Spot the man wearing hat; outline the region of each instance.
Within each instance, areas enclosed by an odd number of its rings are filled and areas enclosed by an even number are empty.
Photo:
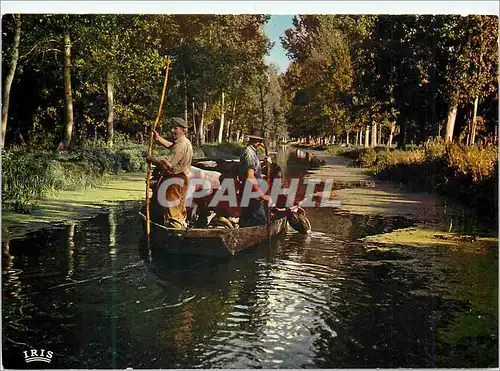
[[[167,140],[162,137],[155,131],[153,131],[153,139],[170,150],[169,154],[158,159],[156,159],[151,156],[146,157],[147,161],[162,167],[163,173],[162,179],[176,178],[182,180],[167,186],[165,197],[167,201],[174,201],[175,206],[169,206],[164,208],[164,222],[166,227],[171,228],[187,228],[187,214],[185,206],[185,199],[188,187],[188,180],[193,154],[193,149],[190,141],[186,136],[188,125],[182,118],[175,117],[167,120],[167,125],[172,127],[171,131],[173,142]],[[159,186],[162,181],[158,181]]]
[[[242,195],[244,191],[250,187],[247,183],[250,183],[252,191],[257,193],[258,197],[250,199],[248,205],[242,205],[240,209],[240,214],[239,223],[240,227],[246,227],[267,224],[267,206],[271,201],[270,197],[260,190],[259,182],[262,178],[261,166],[257,150],[264,147],[264,138],[261,130],[257,128],[253,128],[248,135],[248,142],[240,157],[240,178],[242,181],[242,187],[239,194]],[[243,195],[242,202],[245,198]]]

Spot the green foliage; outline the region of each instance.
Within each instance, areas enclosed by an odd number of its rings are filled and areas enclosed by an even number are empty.
[[[443,142],[444,141],[438,140],[433,140],[435,141],[430,141],[426,143],[425,150],[425,159],[428,163],[429,162],[436,160],[443,157],[446,151],[446,147]]]
[[[344,150],[342,154],[345,157],[355,160],[358,164],[360,163],[360,159],[367,150],[367,148],[358,147],[357,149],[356,147],[348,150]]]
[[[69,162],[57,160],[55,153],[43,152],[9,151],[2,154],[2,204],[18,212],[29,213],[38,200],[58,190],[72,190],[85,188],[101,184],[103,174],[98,172],[91,164],[83,162]]]
[[[26,206],[33,201],[39,199],[52,189],[56,181],[55,175],[53,171],[55,163],[54,155],[50,153],[44,153],[26,152],[22,149],[21,151],[2,152],[2,203],[13,207],[16,211],[20,211],[24,212],[30,209]]]
[[[136,139],[144,135],[144,126],[153,122],[159,107],[165,70],[165,55],[171,56],[172,61],[161,122],[168,116],[181,116],[185,98],[189,108],[188,121],[191,127],[194,120],[199,125],[203,114],[205,126],[213,133],[222,112],[220,101],[223,90],[226,97],[225,109],[226,121],[224,137],[228,139],[260,122],[259,80],[263,82],[265,91],[272,84],[271,94],[267,97],[269,132],[283,134],[283,111],[278,105],[280,98],[278,77],[275,73],[272,83],[267,81],[264,57],[271,45],[261,28],[270,17],[263,15],[171,15],[166,14],[134,15],[107,14],[63,15],[34,14],[23,16],[18,68],[12,87],[6,141],[8,147],[25,142],[32,149],[55,149],[61,138],[65,124],[64,84],[62,71],[64,48],[63,35],[67,29],[71,36],[71,74],[74,122],[71,147],[99,147],[108,134],[109,93],[113,92],[113,107],[114,145],[118,142],[120,133],[132,135]],[[15,23],[11,17],[3,17],[3,68],[7,70],[9,57],[12,48]]]
[[[360,159],[362,166],[366,167],[370,167],[374,166],[377,161],[377,154],[373,148],[369,148],[368,150],[363,153]]]
[[[496,146],[487,146],[483,148],[475,146],[464,147],[456,144],[452,144],[446,148],[445,157],[448,167],[454,171],[456,175],[468,178],[473,183],[478,183],[492,176],[498,161],[498,150]]]
[[[348,107],[348,100],[353,82],[353,72],[349,44],[352,29],[363,17],[352,16],[340,17],[320,15],[306,15],[294,19],[295,29],[287,30],[283,43],[294,59],[284,78],[284,86],[287,91],[287,99],[291,103],[287,117],[290,135],[296,138],[309,136],[338,135],[351,130],[353,125]],[[348,23],[350,27],[343,28]]]
[[[38,200],[58,190],[75,190],[98,186],[105,180],[108,174],[124,171],[132,172],[145,170],[146,164],[144,159],[146,151],[145,146],[123,143],[121,148],[114,150],[103,148],[87,148],[69,152],[65,152],[57,154],[53,152],[27,151],[26,149],[5,151],[2,154],[2,203],[9,208],[19,212],[29,213]]]
[[[396,125],[398,147],[404,147],[408,142],[423,143],[429,138],[439,135],[439,127],[447,120],[450,103],[458,103],[461,111],[471,111],[474,98],[479,96],[479,110],[486,120],[489,135],[498,121],[498,114],[493,112],[493,108],[498,111],[497,87],[498,77],[498,20],[497,16],[389,15],[365,16],[325,15],[300,15],[294,19],[294,27],[286,31],[282,43],[292,61],[283,80],[288,104],[287,119],[291,136],[295,138],[330,135],[344,136],[348,132],[363,129],[374,122],[387,126]],[[466,123],[460,122],[458,131],[463,131]],[[460,113],[457,122],[463,119],[464,114]],[[496,99],[493,105],[490,99]]]
[[[336,155],[343,155],[345,151],[345,148],[343,148],[337,145],[331,145],[327,147],[326,151],[329,153]]]

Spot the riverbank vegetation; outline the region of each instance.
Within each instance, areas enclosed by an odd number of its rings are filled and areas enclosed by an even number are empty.
[[[279,102],[281,96],[277,68],[264,64],[264,57],[270,48],[270,41],[263,31],[263,26],[269,19],[268,15],[121,15],[31,14],[9,15],[2,17],[2,26],[4,86],[2,121],[2,146],[24,145],[37,148],[41,142],[54,149],[70,149],[83,141],[104,140],[111,149],[117,132],[126,134],[135,139],[145,141],[148,126],[152,124],[158,111],[165,68],[165,56],[170,56],[172,60],[163,117],[180,116],[188,122],[191,141],[200,145],[209,142],[238,141],[251,125],[263,126],[274,139],[283,138],[285,128]]]
[[[368,148],[359,147],[345,148],[334,146],[327,147],[328,152],[347,157],[353,159],[356,165],[366,168],[369,173],[383,180],[388,180],[396,184],[402,184],[415,191],[436,191],[443,195],[456,199],[476,209],[478,214],[491,219],[494,224],[497,219],[498,201],[498,147],[491,144],[484,146],[466,146],[455,143],[446,144],[442,141],[429,141],[424,145],[411,147],[406,150],[388,149],[384,147]]]
[[[38,200],[45,196],[61,190],[73,190],[84,189],[99,186],[108,179],[110,175],[126,172],[144,171],[146,167],[144,156],[146,149],[145,145],[138,144],[131,142],[118,143],[112,148],[107,148],[103,143],[79,147],[67,152],[61,152],[45,150],[32,150],[22,147],[11,149],[2,153],[2,202],[4,209],[10,209],[18,212],[29,213]]]

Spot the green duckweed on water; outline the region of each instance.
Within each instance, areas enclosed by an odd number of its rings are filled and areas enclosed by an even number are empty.
[[[367,253],[389,254],[400,249],[410,250],[425,268],[423,273],[431,275],[433,283],[425,290],[411,292],[412,295],[434,297],[436,308],[436,325],[437,329],[436,346],[437,350],[436,367],[453,367],[457,358],[467,359],[468,364],[463,367],[498,367],[498,356],[490,350],[497,348],[498,336],[498,239],[491,237],[467,236],[447,232],[435,227],[425,226],[417,226],[393,231],[389,233],[371,236],[361,239],[365,244]]]
[[[427,226],[418,226],[396,230],[390,233],[386,233],[372,236],[365,237],[363,240],[367,242],[371,242],[380,244],[413,246],[418,247],[445,247],[457,251],[463,251],[475,253],[485,253],[488,249],[498,247],[498,239],[493,237],[485,237],[461,235],[440,230],[439,228]]]
[[[145,173],[125,173],[113,177],[110,181],[96,188],[73,191],[59,191],[56,195],[42,199],[37,204],[31,214],[24,214],[8,211],[2,211],[2,240],[21,237],[36,230],[49,226],[49,223],[66,222],[79,219],[85,219],[103,211],[107,207],[122,201],[137,201],[145,198]]]

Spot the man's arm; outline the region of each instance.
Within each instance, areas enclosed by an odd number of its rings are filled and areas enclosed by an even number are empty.
[[[258,195],[261,200],[264,201],[268,203],[272,203],[271,197],[265,193],[261,190],[256,178],[255,177],[255,172],[253,168],[248,168],[246,173],[247,179],[247,180],[251,182],[254,190],[258,192]]]
[[[148,155],[146,158],[146,161],[150,162],[156,165],[162,166],[162,167],[165,171],[169,171],[172,167],[170,163],[167,159],[156,159],[151,156]]]
[[[153,139],[162,145],[167,148],[170,148],[174,143],[167,140],[162,137],[155,131],[153,131]]]

